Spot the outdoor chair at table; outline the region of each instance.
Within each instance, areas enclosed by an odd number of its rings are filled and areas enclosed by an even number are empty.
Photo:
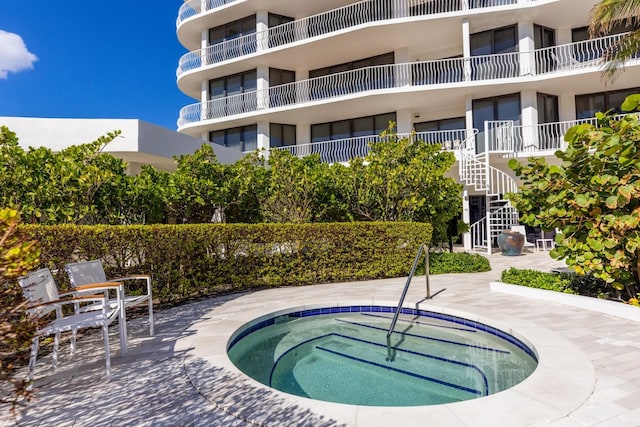
[[[111,279],[107,279],[101,260],[86,261],[66,264],[65,268],[70,279],[71,284],[74,288],[91,283],[110,282],[116,282],[124,284],[133,281],[144,281],[145,284],[141,295],[133,295],[124,288],[123,302],[121,316],[125,335],[126,337],[126,308],[133,307],[146,302],[148,306],[149,333],[153,337],[154,331],[153,310],[151,277],[148,275],[136,275]],[[109,304],[114,305],[115,301],[110,299]]]
[[[75,291],[60,294],[51,272],[48,268],[44,268],[17,279],[29,304],[29,313],[40,319],[44,319],[47,323],[38,329],[32,343],[29,363],[28,382],[33,379],[40,338],[54,335],[54,342],[52,358],[53,367],[57,368],[59,342],[61,333],[71,331],[71,353],[75,352],[77,330],[96,327],[101,327],[104,345],[107,378],[111,378],[111,371],[108,326],[119,317],[122,298],[122,285],[117,283],[97,283],[80,287]],[[104,294],[110,290],[115,291],[117,300],[116,307],[110,307]],[[126,353],[126,341],[120,329],[120,341],[122,353]],[[65,315],[62,308],[66,305],[73,305],[73,314]],[[83,304],[89,304],[93,305],[93,310],[83,310]],[[80,295],[85,292],[98,293],[97,295]],[[55,311],[55,319],[50,319],[50,314]]]

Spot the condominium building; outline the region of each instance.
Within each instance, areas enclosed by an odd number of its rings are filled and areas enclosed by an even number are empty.
[[[177,37],[188,51],[180,58],[177,73],[177,86],[195,102],[180,109],[178,131],[241,151],[286,149],[296,155],[319,153],[326,162],[346,162],[353,156],[366,154],[369,144],[393,120],[400,134],[415,132],[419,138],[455,152],[457,161],[452,173],[465,185],[463,219],[473,226],[465,241],[465,247],[489,246],[499,231],[517,223],[518,214],[502,196],[517,189],[518,183],[506,165],[511,157],[545,156],[552,159],[554,151],[565,146],[563,135],[570,126],[581,121],[593,121],[595,112],[618,108],[626,95],[640,91],[640,61],[630,61],[614,83],[606,83],[601,76],[601,54],[616,43],[624,29],[605,37],[590,40],[587,29],[590,10],[599,0],[248,0],[188,0],[178,9]]]

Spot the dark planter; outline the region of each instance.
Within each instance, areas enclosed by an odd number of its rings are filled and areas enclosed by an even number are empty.
[[[497,241],[498,245],[501,249],[502,255],[509,256],[516,256],[521,255],[525,240],[525,236],[517,232],[513,231],[506,230],[498,235]]]

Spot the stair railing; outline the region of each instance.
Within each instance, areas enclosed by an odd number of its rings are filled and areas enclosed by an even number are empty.
[[[429,279],[429,257],[428,246],[425,244],[421,244],[419,248],[400,298],[393,318],[386,337],[387,345],[387,356],[386,361],[393,362],[395,357],[391,344],[391,336],[394,330],[410,284],[415,273],[419,260],[423,253],[425,254],[425,270],[426,292],[426,297],[427,299],[431,298]]]

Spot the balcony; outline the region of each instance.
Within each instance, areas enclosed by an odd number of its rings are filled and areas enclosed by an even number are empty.
[[[538,0],[443,0],[437,1],[415,0],[366,0],[323,13],[270,28],[264,31],[230,40],[187,53],[180,58],[176,73],[178,78],[186,72],[218,63],[238,58],[258,52],[262,52],[282,46],[366,24],[394,19],[441,14],[484,8],[508,6],[520,3],[531,3]],[[178,26],[185,19],[238,0],[191,0],[181,6],[178,18]]]
[[[598,127],[598,122],[596,118],[586,118],[577,120],[539,124],[535,126],[526,126],[516,125],[511,121],[485,121],[485,142],[484,147],[488,147],[488,151],[492,153],[530,154],[545,152],[553,152],[567,149],[567,144],[563,138],[570,127],[580,124],[588,123]],[[616,115],[616,120],[621,118],[625,115]]]
[[[426,88],[485,82],[492,84],[509,79],[513,81],[528,81],[535,77],[576,71],[584,69],[595,69],[599,64],[602,53],[617,42],[622,35],[615,35],[597,39],[546,48],[524,53],[512,53],[437,60],[369,67],[291,83],[189,105],[181,109],[178,124],[179,128],[210,120],[235,118],[248,113],[267,113],[271,110],[307,105],[317,101],[358,95],[392,93],[409,88]]]
[[[483,147],[489,147],[489,153],[533,155],[549,154],[558,150],[565,150],[568,144],[563,139],[570,127],[580,124],[588,123],[598,126],[597,118],[539,124],[534,126],[527,126],[515,125],[509,121],[486,121],[484,135],[486,139]],[[271,148],[271,150],[282,150],[289,151],[293,156],[302,157],[312,154],[319,154],[322,161],[328,163],[346,163],[356,157],[364,157],[370,152],[370,144],[385,140],[378,135],[366,136]],[[454,130],[419,132],[411,134],[398,134],[397,137],[407,137],[433,144],[440,145],[442,149],[447,151],[468,150],[475,152],[475,138],[477,130],[458,129]],[[617,115],[615,119],[620,119],[624,115]]]
[[[304,144],[271,148],[271,150],[282,150],[289,151],[293,156],[302,157],[312,154],[319,154],[322,161],[328,163],[345,163],[356,157],[365,157],[369,152],[371,143],[383,141],[385,138],[378,135],[365,136]],[[464,141],[475,134],[475,130],[458,129],[460,130],[453,130],[420,132],[412,134],[398,134],[397,137],[409,137],[415,140],[421,140],[431,144],[436,144],[441,146],[443,150],[453,151],[459,148]]]

